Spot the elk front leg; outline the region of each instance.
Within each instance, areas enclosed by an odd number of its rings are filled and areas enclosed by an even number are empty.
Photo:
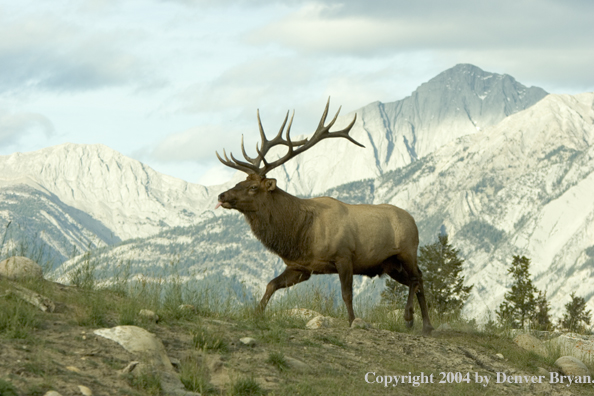
[[[349,318],[349,325],[351,325],[355,318],[354,311],[352,305],[352,293],[353,273],[352,262],[349,260],[342,260],[336,262],[336,268],[340,279],[341,287],[342,297],[347,309]]]
[[[309,279],[311,275],[309,272],[292,269],[288,266],[285,271],[268,283],[266,291],[260,303],[259,309],[263,312],[267,305],[272,295],[279,289],[289,287],[301,282],[305,281]]]

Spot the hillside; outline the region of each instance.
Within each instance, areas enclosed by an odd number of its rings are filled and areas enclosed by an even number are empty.
[[[4,395],[41,395],[51,390],[62,395],[94,394],[99,395],[213,395],[379,395],[390,394],[417,395],[550,395],[593,395],[593,384],[550,383],[551,373],[558,376],[559,368],[554,365],[559,353],[545,358],[520,348],[507,336],[477,330],[472,323],[456,322],[435,331],[431,337],[422,337],[414,330],[406,330],[401,318],[391,317],[386,310],[368,311],[365,317],[374,327],[349,329],[340,310],[311,294],[300,301],[302,306],[319,309],[328,317],[335,314],[329,327],[309,330],[306,326],[311,310],[288,311],[291,301],[273,306],[266,316],[256,315],[250,307],[215,303],[212,294],[191,295],[171,284],[147,283],[144,288],[106,290],[70,287],[39,280],[17,283],[0,278],[0,381],[0,392]],[[15,297],[14,291],[25,287],[40,293],[55,304],[55,312],[42,312]],[[542,376],[542,384],[501,382],[503,376]],[[113,336],[133,332],[139,336],[134,340],[116,342],[106,337],[108,332]],[[159,321],[139,314],[140,309],[153,309],[159,317]],[[401,383],[394,385],[385,383],[385,375],[399,378]],[[153,298],[164,291],[165,300]]]

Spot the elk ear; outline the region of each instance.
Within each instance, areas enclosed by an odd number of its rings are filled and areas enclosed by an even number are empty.
[[[271,191],[275,189],[276,187],[276,179],[266,179],[264,183],[266,191]]]

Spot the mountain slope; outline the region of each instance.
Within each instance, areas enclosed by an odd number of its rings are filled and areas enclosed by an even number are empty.
[[[535,278],[537,287],[545,291],[552,302],[553,312],[558,314],[569,299],[568,293],[575,291],[594,307],[594,261],[590,252],[594,241],[594,93],[578,95],[550,95],[534,106],[504,120],[497,126],[444,147],[411,167],[405,179],[397,178],[402,172],[389,173],[375,183],[374,201],[391,203],[407,207],[419,221],[421,236],[427,242],[438,233],[442,224],[467,258],[467,281],[476,285],[466,311],[475,316],[494,310],[502,300],[509,279],[506,270],[514,254],[525,255],[532,259],[531,271]]]
[[[54,195],[40,188],[34,188],[25,184],[0,187],[0,223],[3,227],[0,251],[0,259],[14,255],[23,255],[35,258],[38,262],[45,263],[52,267],[60,264],[70,257],[86,250],[117,243],[121,240],[113,235],[111,231],[87,214],[63,203]]]
[[[528,88],[517,82],[513,77],[486,72],[473,65],[460,64],[440,74],[422,85],[408,97],[392,103],[375,102],[355,111],[358,119],[350,134],[367,148],[363,149],[343,139],[335,139],[322,143],[269,174],[279,180],[279,185],[291,193],[307,196],[321,194],[329,188],[353,181],[380,176],[384,173],[404,166],[431,153],[440,147],[458,138],[496,124],[508,116],[530,107],[548,94],[540,88],[532,87]],[[343,128],[353,119],[353,113],[338,118],[334,131]]]
[[[195,224],[205,217],[211,216],[213,212],[204,213],[205,208],[213,208],[216,194],[211,194],[208,188],[158,173],[140,162],[126,157],[119,153],[102,145],[80,145],[67,143],[33,152],[0,156],[0,184],[2,188],[13,185],[27,185],[53,194],[66,205],[86,213],[105,227],[120,240],[151,235],[167,227]]]

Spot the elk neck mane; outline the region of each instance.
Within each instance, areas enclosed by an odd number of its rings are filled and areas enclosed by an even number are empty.
[[[303,200],[277,188],[269,194],[267,199],[262,200],[258,211],[244,214],[254,234],[268,249],[285,259],[293,261],[305,258],[309,255],[310,237],[310,231],[314,215],[305,205]]]

